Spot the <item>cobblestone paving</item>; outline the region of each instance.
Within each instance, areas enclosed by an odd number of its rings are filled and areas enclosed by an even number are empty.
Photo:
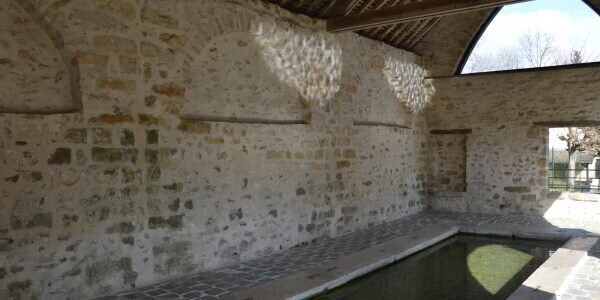
[[[569,299],[586,300],[591,299],[596,300],[600,300],[600,242],[598,242],[589,253],[583,266],[578,271],[574,277],[568,284],[568,288],[565,295],[558,298],[561,300],[571,300]]]
[[[517,224],[523,226],[556,225],[565,228],[582,228],[591,232],[600,233],[599,222],[577,220],[576,227],[568,220],[550,220],[551,224],[542,217],[515,215],[503,215],[448,213],[426,211],[391,222],[375,226],[336,238],[326,238],[312,244],[294,248],[261,258],[252,260],[212,271],[202,272],[134,290],[127,291],[114,296],[103,297],[99,299],[215,299],[231,293],[262,284],[307,268],[315,267],[344,256],[376,245],[431,225],[447,222],[451,222],[460,226],[474,226],[486,224]],[[579,279],[592,282],[589,292],[580,296],[588,297],[583,299],[599,299],[595,293],[600,292],[600,259],[597,257],[588,261],[585,266],[591,273],[583,275]],[[600,244],[596,250],[600,251]]]

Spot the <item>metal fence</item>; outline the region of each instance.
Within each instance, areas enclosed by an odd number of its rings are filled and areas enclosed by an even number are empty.
[[[600,195],[600,177],[598,173],[595,169],[581,169],[551,168],[549,170],[548,183],[550,191],[571,192],[596,193]],[[568,183],[572,177],[573,184]],[[575,172],[570,173],[571,170]]]

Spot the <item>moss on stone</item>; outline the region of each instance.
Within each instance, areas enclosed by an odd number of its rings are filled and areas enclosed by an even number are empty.
[[[135,142],[135,138],[134,134],[131,130],[127,129],[123,129],[121,132],[120,140],[120,144],[123,146],[134,146]]]
[[[65,135],[65,139],[67,142],[81,144],[86,143],[87,137],[87,131],[86,129],[78,128],[71,128],[66,131]]]
[[[158,163],[159,158],[159,154],[158,150],[152,149],[145,149],[145,160],[147,163],[154,164]]]
[[[121,170],[122,174],[122,178],[121,182],[125,184],[130,183],[132,183],[135,179],[135,172],[132,168],[128,167],[122,167]]]
[[[161,187],[165,190],[172,192],[181,192],[183,189],[183,184],[181,183],[173,183],[168,185],[164,185]]]
[[[151,166],[147,168],[146,178],[148,181],[155,182],[159,180],[161,175],[161,171],[160,167],[156,166]]]
[[[133,246],[135,242],[135,241],[134,237],[130,236],[125,237],[121,238],[122,243],[127,244]]]
[[[109,163],[114,162],[118,162],[123,160],[124,154],[122,149],[113,148],[109,148],[93,147],[92,150],[92,160],[98,162],[104,162]]]
[[[117,233],[122,234],[127,234],[132,233],[135,229],[135,225],[130,221],[126,222],[122,222],[114,224],[110,226],[106,229],[106,233],[111,234]]]
[[[98,220],[101,221],[107,220],[110,215],[110,208],[108,207],[100,207],[99,210],[99,216]]]
[[[53,154],[50,157],[47,162],[48,164],[52,165],[56,165],[69,164],[71,161],[71,149],[65,148],[57,148]]]
[[[32,216],[32,217],[27,224],[27,228],[43,227],[50,228],[52,227],[53,223],[53,214],[51,213],[37,213]]]
[[[120,212],[122,216],[129,216],[134,215],[135,210],[134,209],[133,202],[126,202],[121,205],[121,209]]]
[[[0,252],[2,252],[10,250],[10,244],[11,246],[14,242],[14,240],[10,238],[0,238]]]
[[[178,198],[176,199],[174,199],[171,204],[168,205],[170,211],[171,210],[173,212],[177,212],[179,210],[180,206],[180,199]]]
[[[163,229],[167,228],[173,230],[178,230],[183,228],[183,215],[177,215],[175,216],[171,216],[167,218],[161,217],[160,216],[150,217],[148,221],[148,228],[151,229]]]
[[[155,215],[159,215],[161,212],[161,203],[159,199],[153,198],[149,198],[147,201],[147,207],[150,213],[151,214]]]
[[[103,280],[116,273],[122,272],[123,279],[123,283],[129,285],[134,285],[138,275],[138,273],[132,270],[132,259],[129,257],[124,257],[117,260],[105,260],[93,263],[88,266],[85,271],[85,276],[86,284],[90,286],[94,285]]]
[[[30,280],[26,280],[22,281],[18,281],[12,282],[7,285],[10,297],[20,299],[22,293],[30,288],[32,284]]]
[[[149,145],[157,145],[159,140],[158,131],[156,130],[146,130],[146,143]]]

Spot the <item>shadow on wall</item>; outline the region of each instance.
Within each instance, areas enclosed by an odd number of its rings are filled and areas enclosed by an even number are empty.
[[[28,0],[8,0],[0,2],[0,113],[41,114],[49,114],[70,113],[82,110],[78,62],[86,57],[77,57],[64,47],[64,42],[60,33],[47,23],[42,15],[34,9],[32,3]]]

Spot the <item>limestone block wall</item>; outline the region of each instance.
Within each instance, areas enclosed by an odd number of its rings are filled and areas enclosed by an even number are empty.
[[[177,1],[89,0],[10,1],[0,13],[11,18],[1,26],[18,27],[16,13],[30,12],[50,27],[55,40],[74,56],[69,62],[54,60],[57,69],[77,68],[77,88],[81,98],[80,112],[58,115],[37,100],[36,114],[0,114],[0,298],[78,299],[105,294],[272,253],[325,236],[335,236],[417,212],[425,208],[427,132],[424,114],[414,116],[397,98],[384,71],[386,60],[419,68],[418,56],[351,34],[325,35],[324,24],[258,1],[184,0]],[[355,121],[378,121],[382,115],[388,125],[354,126]],[[54,88],[60,85],[41,81],[35,87]],[[26,44],[37,53],[47,53],[38,44]],[[26,47],[7,40],[9,47]],[[298,55],[296,49],[313,51]]]
[[[466,178],[467,188],[465,193],[448,197],[429,196],[429,205],[436,209],[483,212],[544,214],[557,198],[556,194],[548,193],[547,174],[548,128],[535,125],[536,122],[599,120],[600,96],[597,91],[600,87],[600,67],[585,68],[468,76],[436,79],[434,83],[438,91],[427,112],[428,126],[432,129],[472,129],[472,133],[467,135],[466,146]]]

